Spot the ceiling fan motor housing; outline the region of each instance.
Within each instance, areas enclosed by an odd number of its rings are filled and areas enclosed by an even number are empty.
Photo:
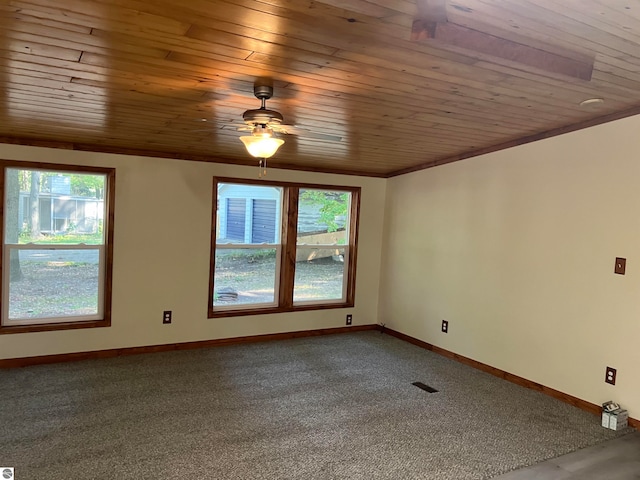
[[[274,124],[278,124],[278,125],[283,123],[283,117],[278,111],[270,110],[265,108],[256,109],[248,110],[244,112],[243,117],[244,122],[249,125],[253,125],[257,124],[261,125]]]

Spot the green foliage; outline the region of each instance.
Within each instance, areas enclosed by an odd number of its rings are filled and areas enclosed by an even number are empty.
[[[30,227],[28,225],[19,232],[19,242],[20,244],[24,244],[28,243],[32,241],[32,236]]]
[[[50,178],[58,176],[65,176],[70,178],[70,194],[75,196],[102,199],[104,196],[105,177],[101,175],[81,174],[70,174],[58,172],[42,171],[40,177],[40,181],[37,190],[40,193],[49,192],[49,186]],[[32,170],[19,170],[19,180],[20,190],[24,192],[31,190]]]
[[[301,190],[300,201],[311,204],[320,205],[320,221],[328,227],[328,232],[333,232],[344,229],[344,221],[339,221],[347,217],[349,202],[349,194],[345,192],[336,192],[316,190],[306,190]]]
[[[99,175],[75,174],[71,174],[71,195],[94,198],[103,198],[104,194],[104,185],[105,181],[104,176]]]
[[[229,250],[219,249],[216,253],[216,261],[232,262],[238,260],[245,260],[250,263],[256,261],[273,260],[276,256],[276,249],[235,249]]]
[[[84,234],[68,233],[61,235],[49,235],[43,236],[39,239],[36,240],[32,239],[29,232],[25,231],[20,233],[20,243],[22,244],[32,242],[35,244],[76,244],[83,243],[89,245],[99,245],[103,243],[103,236],[102,232],[94,234]]]

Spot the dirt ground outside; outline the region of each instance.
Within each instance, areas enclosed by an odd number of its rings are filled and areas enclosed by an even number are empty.
[[[10,306],[9,317],[14,319],[90,315],[97,313],[99,269],[97,263],[64,259],[25,257],[21,262],[22,278],[10,280]],[[247,303],[273,302],[275,271],[275,257],[254,257],[228,258],[218,262],[216,268],[216,306]],[[309,261],[296,262],[295,301],[341,299],[343,290],[343,276],[345,264],[337,258],[328,257]],[[235,292],[231,296],[219,292]]]
[[[98,264],[44,260],[28,261],[21,261],[22,278],[18,280],[13,278],[10,282],[9,318],[18,319],[48,317],[90,315],[97,313],[98,291]]]
[[[276,265],[275,256],[254,258],[248,257],[236,257],[218,258],[216,262],[215,293],[214,305],[218,306],[239,304],[272,302],[274,298],[274,289]],[[343,292],[343,280],[345,264],[340,258],[326,257],[309,261],[300,261],[296,263],[294,301],[304,301],[338,299],[342,298]]]

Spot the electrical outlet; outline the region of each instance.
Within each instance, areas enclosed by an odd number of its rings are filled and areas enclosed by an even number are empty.
[[[606,367],[606,369],[605,382],[612,385],[615,385],[616,379],[617,370],[614,368],[610,367]]]
[[[442,322],[441,331],[444,333],[448,333],[448,326],[449,322],[446,320],[442,320]]]
[[[163,316],[163,324],[171,324],[172,322],[172,311],[164,311]]]
[[[352,314],[347,314],[346,317],[346,325],[352,325]]]
[[[626,260],[625,258],[617,257],[616,260],[615,264],[614,273],[622,275],[625,275],[626,265]]]

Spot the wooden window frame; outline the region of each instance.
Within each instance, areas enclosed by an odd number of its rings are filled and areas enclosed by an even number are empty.
[[[299,183],[224,177],[213,177],[213,187],[210,264],[208,310],[208,318],[215,318],[303,311],[354,307],[355,303],[355,292],[358,232],[361,188],[351,186]],[[236,310],[232,309],[217,310],[213,307],[215,268],[217,212],[218,200],[218,187],[219,183],[227,183],[245,185],[279,187],[283,189],[283,200],[281,220],[281,251],[279,271],[276,288],[278,295],[276,306],[254,307],[243,305]],[[345,270],[345,302],[339,302],[332,300],[310,304],[293,304],[297,239],[298,203],[300,189],[310,189],[343,191],[351,194],[351,200],[349,216],[349,253]]]
[[[65,172],[81,174],[96,174],[105,175],[106,183],[104,196],[105,208],[104,230],[105,234],[103,292],[102,319],[98,320],[74,321],[50,323],[35,323],[31,325],[0,325],[0,334],[7,334],[37,332],[89,328],[107,327],[111,326],[113,251],[115,191],[115,168],[36,162],[0,160],[0,217],[0,237],[2,241],[2,247],[4,252],[5,228],[4,214],[5,210],[5,184],[7,168],[16,168],[26,170],[32,169],[36,170]],[[0,279],[3,279],[4,257],[0,254]],[[3,307],[3,295],[0,295],[0,312]]]

